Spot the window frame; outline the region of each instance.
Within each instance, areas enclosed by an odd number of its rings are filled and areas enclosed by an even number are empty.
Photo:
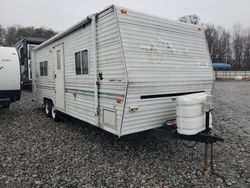
[[[77,77],[80,76],[88,76],[89,74],[89,50],[87,49],[82,49],[84,50],[79,50],[74,52],[75,69],[75,74]],[[79,53],[80,53],[80,74],[77,73],[77,67],[76,54]],[[86,66],[87,64],[87,71],[85,66],[85,70],[83,67],[84,67],[83,64],[83,53],[86,52],[87,57],[87,61]]]
[[[40,77],[47,77],[48,75],[48,61],[43,61],[39,62],[39,64],[40,68],[39,66],[40,69]]]

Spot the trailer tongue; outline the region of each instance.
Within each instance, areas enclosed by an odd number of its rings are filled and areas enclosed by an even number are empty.
[[[221,137],[215,134],[209,129],[209,128],[204,131],[195,135],[184,135],[180,134],[176,131],[173,132],[173,137],[176,139],[192,141],[196,141],[196,143],[200,142],[201,143],[205,143],[205,150],[204,169],[205,173],[207,171],[209,166],[208,165],[208,148],[210,144],[210,159],[211,157],[210,166],[211,172],[214,173],[213,156],[213,144],[219,141],[222,142],[225,140]],[[210,122],[208,120],[208,122],[206,124]]]
[[[204,93],[196,93],[198,94],[193,94],[181,96],[177,97],[177,119],[176,123],[171,123],[167,125],[171,127],[166,130],[173,130],[173,138],[181,140],[193,141],[197,142],[192,146],[184,144],[189,147],[194,147],[198,143],[205,143],[205,158],[204,171],[206,172],[208,169],[208,149],[210,144],[210,158],[211,156],[210,166],[211,172],[214,173],[213,158],[213,144],[219,141],[223,143],[224,139],[217,135],[212,132],[212,119],[211,112],[213,109],[212,96]]]

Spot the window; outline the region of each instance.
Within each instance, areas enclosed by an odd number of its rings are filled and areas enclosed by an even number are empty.
[[[61,59],[60,50],[59,50],[55,53],[57,53],[57,70],[60,70],[61,68]]]
[[[76,74],[79,75],[84,74],[88,74],[88,52],[87,50],[83,50],[83,51],[76,52],[75,55],[75,62]]]
[[[42,61],[44,62],[40,62],[40,76],[48,76],[48,62],[46,61]]]

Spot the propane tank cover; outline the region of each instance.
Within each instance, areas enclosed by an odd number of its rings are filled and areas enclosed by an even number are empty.
[[[177,130],[179,134],[190,135],[194,135],[199,133],[205,130],[206,128],[206,113],[205,109],[209,111],[210,110],[212,109],[212,96],[205,93],[196,93],[198,94],[193,94],[181,96],[177,97],[177,106],[176,110],[177,118]],[[212,126],[211,124],[212,120],[212,116],[210,114],[210,127]]]

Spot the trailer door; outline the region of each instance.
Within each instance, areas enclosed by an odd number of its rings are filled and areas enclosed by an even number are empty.
[[[55,59],[54,63],[55,71],[55,94],[56,92],[55,99],[55,105],[56,109],[64,111],[65,109],[65,96],[64,79],[64,57],[63,44],[61,44],[59,45],[54,47],[54,55]]]

